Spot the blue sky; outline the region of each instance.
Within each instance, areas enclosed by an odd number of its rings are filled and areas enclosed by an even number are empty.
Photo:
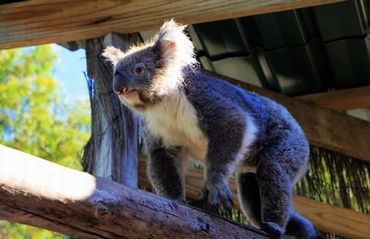
[[[54,66],[53,71],[53,75],[57,81],[58,81],[61,93],[67,103],[71,103],[77,100],[88,99],[88,92],[84,75],[84,72],[86,72],[86,58],[84,50],[70,51],[56,44],[52,44],[53,50],[58,57]]]

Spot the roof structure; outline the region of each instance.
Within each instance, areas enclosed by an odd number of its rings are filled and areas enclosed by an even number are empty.
[[[352,88],[370,84],[370,39],[367,32],[370,14],[369,1],[357,0],[321,6],[241,18],[194,25],[190,33],[197,44],[199,58],[204,68],[259,86],[277,91],[290,96],[294,96],[320,92],[336,89]]]

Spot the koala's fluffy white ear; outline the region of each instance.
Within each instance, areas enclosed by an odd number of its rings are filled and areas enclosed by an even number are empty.
[[[124,55],[124,53],[119,49],[112,46],[107,46],[109,47],[105,48],[102,54],[102,56],[108,59],[114,66],[118,61],[120,57],[121,59]]]
[[[182,66],[196,63],[194,56],[194,48],[192,43],[188,36],[185,34],[184,29],[187,27],[184,25],[178,25],[172,18],[172,20],[165,22],[160,29],[158,33],[154,38],[154,49],[159,52],[160,57],[165,61],[170,62],[168,61],[175,62]]]

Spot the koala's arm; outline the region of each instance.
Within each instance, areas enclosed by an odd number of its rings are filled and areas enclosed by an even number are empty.
[[[179,155],[181,151],[181,147],[166,148],[162,143],[160,139],[153,137],[147,133],[145,135],[145,139],[148,155],[148,159],[147,172],[152,185],[155,189],[156,193],[167,198],[180,201],[185,200],[185,196],[183,184],[183,178],[181,165],[181,160],[179,159]]]
[[[226,100],[220,95],[205,95],[212,94],[208,86],[203,94],[193,94],[189,93],[189,97],[197,111],[201,127],[208,138],[208,150],[206,158],[205,180],[201,193],[201,198],[204,199],[209,196],[211,204],[219,204],[221,200],[225,207],[231,207],[231,200],[232,196],[227,184],[229,178],[238,162],[243,159],[247,149],[246,140],[250,140],[246,136],[247,130],[251,136],[255,133],[248,130],[255,129],[249,126],[246,113],[238,106]],[[198,91],[202,87],[197,87]]]
[[[218,205],[221,200],[225,207],[230,208],[232,203],[232,194],[228,186],[228,180],[236,165],[242,152],[241,146],[243,142],[243,136],[239,133],[245,131],[245,124],[241,121],[232,122],[232,127],[223,127],[225,126],[216,127],[214,131],[209,133],[208,153],[206,158],[205,181],[201,192],[201,196],[204,200],[208,193],[211,205]]]

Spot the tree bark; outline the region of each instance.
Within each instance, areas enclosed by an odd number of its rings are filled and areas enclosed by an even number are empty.
[[[89,174],[66,168],[16,150],[0,145],[0,219],[41,227],[66,234],[85,238],[174,238],[178,239],[185,238],[266,238],[265,234],[252,228],[244,227],[232,222],[187,206],[146,192],[122,185],[106,179],[93,177]]]
[[[101,177],[107,178],[132,187],[137,187],[137,134],[138,121],[130,111],[119,102],[118,98],[114,93],[112,89],[112,64],[101,56],[103,50],[107,45],[112,45],[125,51],[130,45],[139,41],[138,35],[134,34],[120,35],[111,33],[104,38],[99,38],[87,40],[85,45],[87,60],[87,79],[89,88],[92,117],[92,128],[91,137],[88,143],[85,147],[82,163],[85,171]]]

